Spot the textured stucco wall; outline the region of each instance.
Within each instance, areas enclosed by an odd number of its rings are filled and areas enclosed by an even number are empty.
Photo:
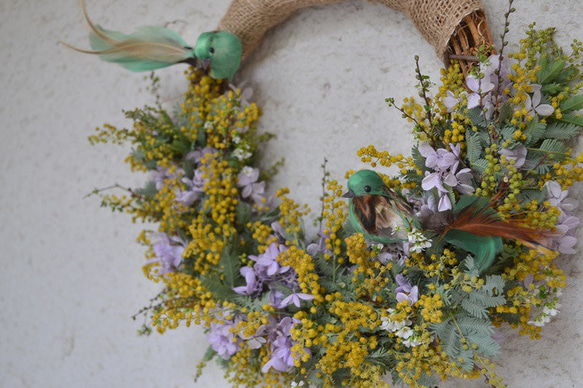
[[[82,199],[95,187],[105,187],[112,183],[137,184],[145,178],[131,173],[124,163],[127,147],[90,147],[86,139],[93,129],[105,122],[123,126],[128,124],[121,112],[153,101],[141,76],[57,46],[59,40],[86,47],[86,27],[76,0],[1,0],[0,5],[0,55],[2,59],[0,111],[0,387],[145,387],[228,386],[213,362],[198,383],[193,383],[194,368],[208,344],[200,328],[182,329],[144,339],[135,335],[139,324],[128,318],[159,290],[141,275],[142,249],[134,241],[140,229],[125,216],[99,208],[98,198]],[[272,31],[243,68],[238,80],[248,80],[255,90],[255,99],[263,108],[262,129],[278,134],[265,152],[265,159],[285,158],[286,164],[271,187],[290,186],[294,197],[318,208],[320,165],[326,155],[332,175],[341,179],[346,169],[363,167],[354,153],[359,147],[373,143],[380,149],[407,153],[412,141],[410,128],[397,111],[387,108],[383,98],[393,96],[398,101],[414,92],[413,55],[421,56],[423,69],[437,81],[440,64],[431,48],[419,35],[410,21],[393,10],[359,1],[303,11]],[[504,354],[498,361],[498,371],[511,387],[579,387],[583,378],[581,349],[583,280],[580,254],[560,260],[569,277],[561,314],[543,330],[543,339],[534,342],[505,330]],[[193,43],[198,33],[216,27],[230,1],[170,0],[158,3],[145,0],[89,1],[88,8],[94,20],[108,28],[130,31],[136,26],[177,21],[172,25]],[[583,37],[581,0],[516,0],[517,13],[512,16],[511,48],[515,47],[525,27],[535,19],[541,27],[556,25],[560,43]],[[179,100],[185,84],[179,68],[160,70],[163,97],[168,104]],[[499,36],[506,1],[484,0],[493,34]],[[478,387],[484,384],[451,381],[443,387]]]

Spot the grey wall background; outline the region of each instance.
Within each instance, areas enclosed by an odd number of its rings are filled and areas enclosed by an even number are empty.
[[[220,370],[212,363],[197,384],[192,381],[196,366],[208,344],[200,328],[181,329],[148,338],[137,337],[138,323],[128,318],[159,290],[142,276],[143,249],[134,242],[141,226],[131,224],[129,217],[100,209],[98,198],[82,199],[95,187],[104,187],[116,182],[132,186],[146,178],[132,173],[123,162],[129,148],[110,146],[91,147],[85,138],[100,124],[129,125],[120,111],[153,102],[142,76],[59,47],[59,39],[87,48],[86,27],[76,0],[0,0],[0,57],[2,62],[0,104],[0,387],[227,387]],[[357,148],[371,143],[395,153],[408,153],[412,142],[409,125],[384,104],[385,97],[401,98],[414,94],[413,55],[420,55],[424,71],[437,82],[440,64],[433,51],[404,16],[387,8],[355,0],[336,5],[306,10],[274,29],[242,69],[237,81],[247,80],[256,92],[254,98],[264,110],[261,129],[278,134],[265,153],[266,160],[285,157],[287,163],[271,187],[289,186],[295,198],[318,210],[320,164],[326,155],[332,175],[342,180],[345,170],[362,168],[356,154]],[[543,339],[534,342],[506,329],[498,370],[510,387],[578,387],[583,379],[581,348],[583,283],[581,258],[577,255],[560,259],[568,277],[561,314],[543,330]],[[200,32],[215,28],[230,1],[168,0],[160,3],[143,0],[87,1],[91,17],[102,26],[127,32],[140,25],[174,22],[172,26],[193,43]],[[512,16],[511,48],[515,48],[527,25],[537,19],[539,27],[558,26],[557,40],[564,44],[583,36],[581,0],[516,0],[517,13]],[[186,85],[180,68],[161,70],[163,100],[169,105],[180,100]],[[506,1],[484,0],[494,36],[500,35]],[[483,383],[450,382],[445,387],[481,387]]]

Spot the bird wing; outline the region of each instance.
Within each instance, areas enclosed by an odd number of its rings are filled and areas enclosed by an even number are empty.
[[[406,229],[408,225],[403,218],[404,214],[400,214],[398,209],[391,199],[381,195],[367,195],[353,198],[353,207],[356,218],[364,231],[372,237],[376,235],[376,240],[384,242],[395,242],[401,240],[400,236],[395,236],[394,232],[396,228]]]
[[[352,199],[353,206],[354,212],[359,223],[366,232],[373,235],[377,233],[376,216],[376,205],[379,196],[367,195],[366,196],[356,197]]]

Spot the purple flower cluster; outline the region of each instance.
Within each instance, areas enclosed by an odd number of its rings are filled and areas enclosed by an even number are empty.
[[[219,321],[211,323],[209,332],[207,333],[207,337],[212,347],[217,353],[221,357],[224,359],[228,359],[240,349],[240,341],[234,332],[235,328],[241,319],[228,320],[219,318]]]
[[[271,355],[270,359],[262,368],[262,373],[266,373],[271,368],[283,372],[289,372],[294,366],[295,361],[292,355],[292,350],[293,342],[291,336],[291,330],[299,320],[289,317],[285,317],[278,321],[275,317],[271,316],[268,324],[260,327],[257,331],[256,336],[266,337],[271,346]]]
[[[204,186],[208,179],[203,178],[204,173],[201,168],[204,165],[208,162],[208,158],[212,156],[218,152],[214,147],[206,147],[191,152],[186,155],[185,159],[193,161],[197,168],[194,170],[192,179],[185,177],[181,179],[185,186],[185,190],[177,190],[175,194],[176,196],[175,200],[181,203],[187,207],[189,207],[202,197],[204,192]]]
[[[441,148],[435,150],[428,144],[420,144],[418,148],[420,154],[426,158],[425,165],[434,171],[431,173],[427,171],[426,175],[422,181],[422,188],[427,191],[431,190],[435,188],[439,199],[437,210],[441,212],[452,209],[452,205],[449,194],[453,188],[463,194],[469,194],[474,192],[474,188],[471,186],[472,180],[472,176],[469,168],[464,168],[458,171],[460,157],[460,144],[450,144],[451,151]]]
[[[511,96],[516,94],[511,82],[508,77],[510,71],[507,61],[501,60],[499,55],[491,55],[487,61],[480,64],[480,76],[469,74],[466,79],[466,84],[470,92],[467,96],[467,108],[470,109],[477,107],[482,107],[488,120],[492,115],[496,104],[504,103],[509,97],[503,91],[509,88]],[[548,104],[542,104],[541,85],[535,84],[531,84],[532,90],[527,96],[524,105],[530,115],[537,114],[541,116],[549,116],[554,112],[554,108]],[[449,90],[443,100],[445,106],[451,111],[461,101]],[[522,109],[522,106],[515,106],[515,110]]]
[[[177,236],[169,236],[164,233],[158,233],[153,237],[158,240],[153,246],[153,249],[155,254],[155,258],[147,262],[148,264],[153,263],[159,263],[160,266],[159,271],[160,274],[164,274],[170,272],[175,272],[182,261],[182,255],[186,246],[186,242],[181,238]]]
[[[551,206],[557,207],[561,213],[558,220],[555,233],[553,235],[553,248],[563,254],[573,254],[577,252],[575,246],[577,242],[576,231],[580,221],[575,212],[578,206],[578,201],[572,198],[568,198],[568,190],[562,190],[560,184],[554,181],[550,181],[545,184],[548,194],[548,200]]]
[[[499,55],[491,55],[486,63],[480,63],[480,72],[483,76],[480,78],[470,74],[466,79],[466,83],[471,92],[467,98],[467,108],[471,109],[481,105],[484,109],[488,118],[492,115],[497,98],[500,103],[507,98],[503,91],[505,88],[509,87],[511,83],[508,79],[509,69],[508,65],[506,61],[501,61]],[[497,90],[498,95],[494,94]],[[497,84],[500,87],[496,88]]]
[[[255,261],[254,267],[245,266],[240,269],[240,273],[245,279],[246,285],[233,288],[234,291],[242,295],[256,296],[264,290],[266,285],[269,290],[269,296],[270,305],[275,308],[280,309],[284,308],[291,304],[300,307],[300,300],[313,300],[313,295],[297,292],[299,286],[296,272],[288,266],[282,266],[277,259],[280,253],[288,249],[282,244],[273,243],[267,248],[266,252],[257,256],[248,256],[251,260]],[[291,290],[291,294],[287,295],[282,290],[287,289]]]

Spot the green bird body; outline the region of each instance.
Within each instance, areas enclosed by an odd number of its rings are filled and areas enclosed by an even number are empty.
[[[116,63],[133,72],[151,71],[180,63],[187,63],[208,70],[210,77],[217,79],[232,79],[240,64],[242,53],[242,45],[240,39],[235,35],[225,31],[206,32],[200,35],[194,48],[190,47],[177,33],[165,27],[149,26],[140,27],[133,33],[128,35],[116,31],[108,30],[93,24],[86,11],[84,3],[82,3],[85,17],[90,28],[90,42],[92,50],[79,49],[66,44],[67,47],[86,53],[96,54],[104,61]]]
[[[385,185],[382,179],[376,172],[369,170],[362,170],[353,174],[348,181],[348,192],[343,196],[349,198],[350,204],[349,220],[355,230],[371,241],[386,244],[406,240],[408,232],[418,228],[425,234],[433,239],[435,246],[445,242],[473,255],[475,268],[479,272],[483,272],[491,266],[503,248],[503,238],[515,240],[533,248],[544,250],[545,238],[541,231],[525,228],[514,223],[501,220],[486,198],[467,195],[462,196],[450,214],[438,214],[419,219],[412,208],[402,196]]]

